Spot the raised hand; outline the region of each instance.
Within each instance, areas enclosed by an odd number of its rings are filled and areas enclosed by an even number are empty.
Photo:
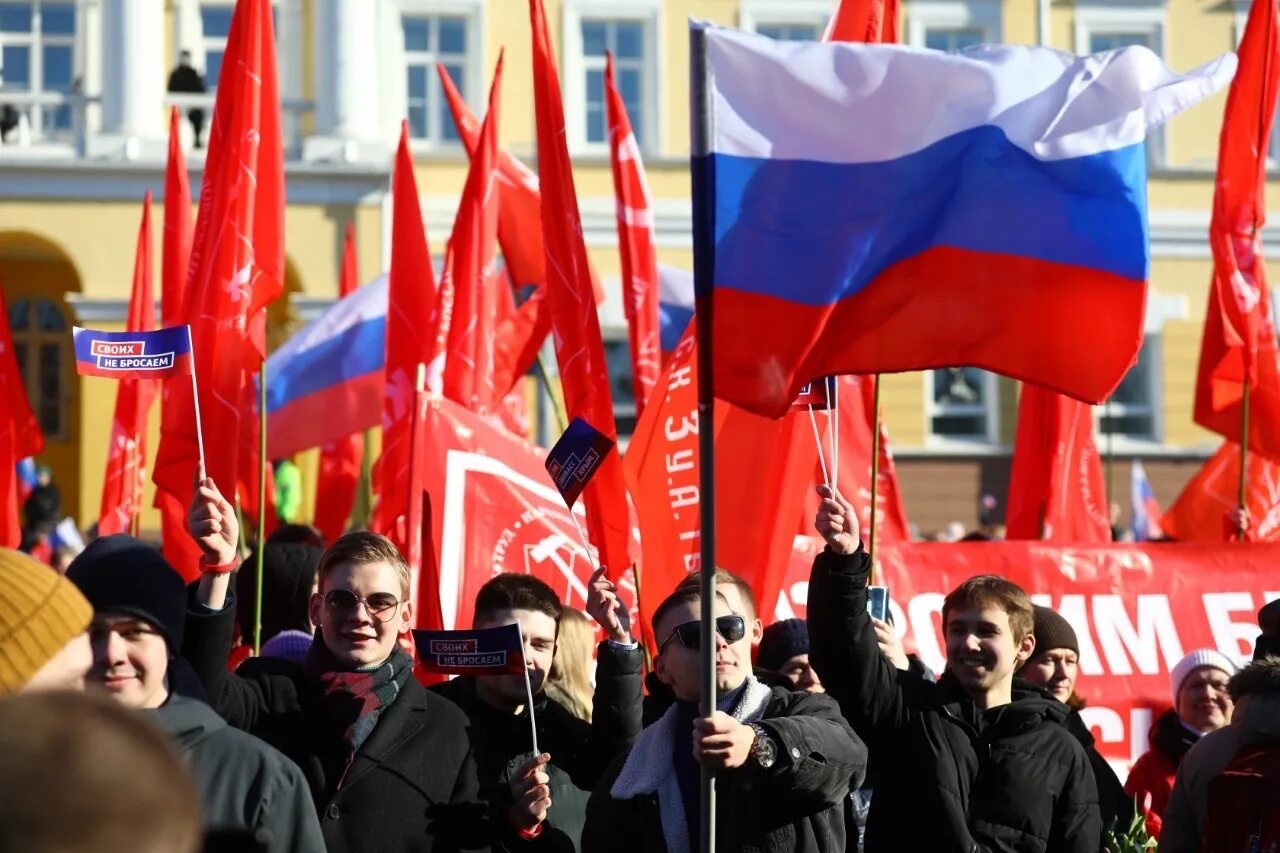
[[[511,820],[518,826],[526,830],[532,830],[544,821],[552,804],[549,785],[549,775],[545,769],[550,760],[550,754],[542,753],[521,765],[512,776],[509,786],[513,801],[510,811]]]
[[[203,553],[203,563],[215,566],[227,565],[235,559],[238,545],[239,524],[233,507],[220,492],[211,478],[205,477],[197,480],[188,516],[188,531]]]
[[[593,573],[589,582],[586,604],[586,610],[605,632],[608,637],[616,642],[629,645],[633,642],[630,628],[629,611],[618,595],[616,585],[605,576],[605,568],[602,566]]]
[[[822,499],[815,521],[815,527],[818,533],[835,552],[846,555],[855,553],[859,545],[860,538],[856,514],[852,505],[837,492],[825,485],[819,485],[816,492]]]

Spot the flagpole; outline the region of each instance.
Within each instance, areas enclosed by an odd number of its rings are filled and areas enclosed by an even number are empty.
[[[518,618],[516,624],[520,634],[522,666],[525,681],[532,740],[532,745],[535,758],[542,754],[539,749],[534,711],[534,702],[527,662],[524,650],[524,636]]]
[[[567,426],[561,406],[557,403],[551,383],[549,371],[546,366],[543,355],[540,351],[536,357],[535,362],[546,393],[555,414],[559,434],[563,434]]]
[[[1108,423],[1107,433],[1106,468],[1106,482],[1105,486],[1107,505],[1107,510],[1109,523],[1114,490],[1113,481],[1114,457],[1114,442],[1115,424],[1112,398],[1108,397],[1104,405],[1104,421]]]
[[[1240,469],[1238,489],[1238,507],[1242,514],[1247,510],[1247,474],[1249,422],[1250,410],[1250,384],[1246,376],[1243,388],[1240,450]],[[1245,543],[1247,536],[1246,528],[1242,524],[1237,532],[1237,541]]]
[[[258,512],[257,527],[255,606],[253,645],[255,657],[260,654],[263,594],[263,570],[265,543],[265,519],[267,511],[266,480],[267,417],[266,412],[266,361],[264,357],[260,364],[259,383],[259,433]]]
[[[880,410],[881,376],[878,372],[874,375],[873,396],[873,424],[870,499],[870,526],[868,534],[868,557],[870,568],[868,579],[869,585],[874,583],[874,574],[877,533],[878,485],[880,453]]]
[[[691,169],[693,184],[693,203],[696,337],[699,350],[698,371],[698,396],[700,479],[699,491],[700,533],[700,575],[701,587],[700,634],[702,699],[700,713],[708,718],[716,709],[716,645],[714,631],[715,567],[715,502],[714,413],[712,311],[713,306],[714,248],[709,244],[714,220],[708,193],[709,166],[707,162],[712,120],[704,30],[696,25],[690,28]],[[705,763],[701,767],[701,853],[716,853],[716,783],[712,768]]]
[[[198,390],[197,369],[190,324],[185,325],[188,343],[188,350],[191,356],[192,366],[191,376],[194,406],[196,433],[198,449],[200,478],[203,479],[207,474],[207,470],[204,449],[200,403]]]

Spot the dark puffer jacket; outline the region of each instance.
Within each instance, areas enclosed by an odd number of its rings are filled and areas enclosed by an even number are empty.
[[[766,771],[749,759],[747,765],[717,775],[717,850],[726,851],[786,851],[790,853],[825,853],[845,850],[844,802],[852,785],[860,784],[865,771],[866,749],[842,718],[835,703],[826,695],[793,692],[781,687],[769,688],[752,681],[763,694],[763,714],[756,720],[777,745],[777,761]],[[582,853],[686,853],[697,848],[697,838],[688,838],[699,817],[682,813],[683,820],[673,820],[669,802],[665,809],[656,791],[618,799],[611,794],[624,771],[630,779],[668,780],[664,791],[680,800],[675,774],[674,749],[691,749],[691,733],[676,730],[674,707],[660,721],[651,726],[627,755],[619,758],[603,778],[589,801]],[[674,834],[682,843],[667,842]]]
[[[911,850],[1010,853],[1090,853],[1099,849],[1101,830],[1096,785],[1085,750],[1064,725],[1070,708],[1037,692],[1014,689],[1012,703],[985,711],[978,708],[954,679],[946,674],[937,684],[898,674],[880,652],[867,610],[868,559],[861,549],[853,555],[839,555],[827,549],[816,558],[810,579],[808,616],[812,662],[830,694],[838,700],[843,713],[879,760],[866,837],[867,853]]]
[[[1104,833],[1114,831],[1122,832],[1128,828],[1135,815],[1134,799],[1125,792],[1123,785],[1109,763],[1096,749],[1094,736],[1077,711],[1072,710],[1064,723],[1085,749],[1096,782],[1101,823]]]
[[[547,767],[552,804],[538,838],[528,841],[516,839],[506,818],[511,804],[509,784],[517,768],[533,756],[528,710],[517,716],[490,708],[476,694],[476,678],[460,677],[432,688],[459,706],[469,719],[482,799],[489,803],[495,828],[507,848],[564,853],[579,850],[589,797],[601,777],[618,755],[631,746],[640,731],[641,649],[618,649],[606,642],[599,645],[592,723],[584,722],[541,692],[534,699],[539,748],[552,757]]]

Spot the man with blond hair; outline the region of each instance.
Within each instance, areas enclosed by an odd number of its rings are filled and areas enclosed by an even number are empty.
[[[869,853],[900,850],[1083,853],[1099,850],[1101,826],[1094,778],[1084,748],[1063,725],[1070,708],[1032,688],[1024,690],[1013,685],[1014,672],[1035,650],[1032,607],[1025,590],[991,574],[968,579],[946,597],[941,611],[947,652],[947,669],[937,683],[914,677],[902,678],[880,650],[867,606],[870,561],[860,542],[856,515],[847,500],[823,485],[816,527],[828,546],[815,560],[810,579],[808,616],[812,664],[853,728],[871,748],[873,793],[864,846]]]

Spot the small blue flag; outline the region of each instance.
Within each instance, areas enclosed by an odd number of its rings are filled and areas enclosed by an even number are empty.
[[[158,379],[191,374],[193,370],[189,329],[186,325],[143,332],[107,332],[75,327],[72,331],[78,374],[119,379]]]
[[[557,489],[571,509],[585,487],[615,444],[614,440],[600,432],[580,417],[576,416],[548,454],[545,465]]]
[[[421,665],[426,671],[449,674],[482,675],[521,674],[525,669],[522,634],[518,623],[495,628],[464,630],[413,630],[413,634]]]

